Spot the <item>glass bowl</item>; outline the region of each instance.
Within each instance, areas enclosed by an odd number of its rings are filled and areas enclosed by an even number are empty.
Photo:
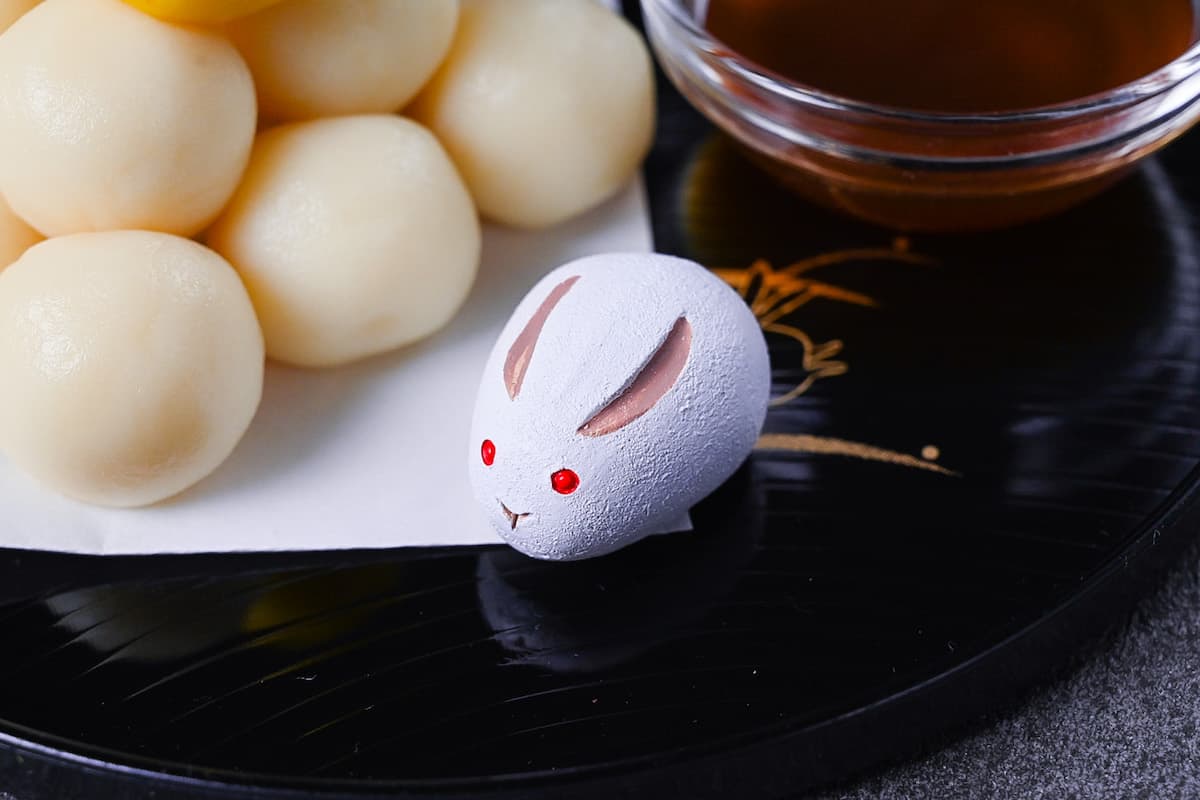
[[[912,111],[853,101],[790,82],[744,58],[710,35],[702,26],[705,0],[641,0],[647,32],[666,74],[689,101],[743,146],[748,154],[784,184],[809,199],[881,225],[907,231],[962,231],[998,228],[1053,214],[1088,198],[1115,182],[1141,160],[1186,131],[1200,116],[1200,43],[1195,43],[1175,61],[1133,83],[1073,102],[1013,112],[973,114]]]

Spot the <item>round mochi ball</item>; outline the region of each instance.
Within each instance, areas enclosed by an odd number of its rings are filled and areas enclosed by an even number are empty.
[[[256,81],[263,118],[274,121],[291,121],[338,115],[393,112],[408,102],[430,78],[451,44],[458,15],[458,0],[290,0],[233,23],[227,29],[249,64]]]
[[[474,205],[455,168],[432,134],[416,123],[397,116],[337,117],[282,126],[260,133],[245,180],[228,209],[209,232],[208,243],[232,263],[245,280],[263,326],[269,357],[289,364],[312,367],[340,365],[426,338],[447,323],[465,300],[477,273],[482,236]]]
[[[412,116],[435,131],[461,170],[483,215],[522,228],[552,225],[597,205],[630,179],[651,145],[655,117],[652,63],[642,38],[627,22],[590,0],[464,0],[457,34],[446,61],[413,106]]]
[[[119,229],[146,229],[192,236],[201,230],[218,214],[237,186],[252,144],[256,125],[256,105],[251,74],[235,48],[217,33],[164,23],[115,0],[44,0],[0,37],[0,188],[17,214],[46,236]]]
[[[4,31],[31,9],[41,0],[0,0],[0,32]]]
[[[41,236],[15,215],[0,195],[0,272],[15,261],[29,248],[41,240]]]
[[[263,339],[247,294],[232,267],[215,253],[192,241],[161,233],[128,231],[80,234],[54,239],[36,245],[0,275],[0,434],[0,449],[16,464],[53,489],[84,502],[115,507],[144,506],[171,497],[206,477],[228,457],[254,417],[262,395],[264,360]]]

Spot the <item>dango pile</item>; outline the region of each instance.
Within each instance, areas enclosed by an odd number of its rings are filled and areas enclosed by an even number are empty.
[[[0,0],[0,453],[47,486],[82,502],[121,507],[152,505],[184,491],[217,469],[232,453],[259,409],[266,358],[300,368],[332,368],[413,344],[454,323],[480,268],[482,220],[529,229],[555,225],[600,204],[630,179],[650,146],[654,115],[652,68],[643,40],[626,22],[590,0]]]

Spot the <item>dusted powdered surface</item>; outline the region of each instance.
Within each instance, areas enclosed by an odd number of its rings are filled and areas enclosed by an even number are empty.
[[[435,131],[459,167],[484,215],[507,224],[536,228],[557,223],[599,203],[628,181],[649,149],[654,129],[654,89],[651,59],[640,35],[626,22],[592,0],[464,0],[456,37],[446,61],[408,112]]]
[[[476,276],[480,255],[480,226],[474,205],[456,170],[434,137],[417,123],[396,116],[372,115],[326,119],[272,128],[259,135],[246,176],[229,207],[207,235],[208,244],[230,260],[246,282],[265,332],[268,355],[281,362],[302,366],[333,366],[374,355],[423,339],[448,323],[464,302]]]
[[[164,234],[135,231],[83,234],[53,239],[36,246],[0,275],[0,433],[0,451],[51,488],[83,501],[108,506],[137,506],[159,502],[195,484],[223,463],[246,431],[263,395],[263,338],[245,290],[232,268],[215,253],[189,240]]]
[[[13,465],[0,457],[0,505],[9,524],[0,527],[0,546],[103,554],[305,550],[497,543],[499,538],[477,511],[462,462],[479,375],[496,338],[520,297],[546,273],[566,260],[593,252],[650,249],[648,220],[641,186],[632,185],[612,202],[553,231],[533,234],[497,228],[485,229],[481,274],[456,322],[409,351],[319,373],[268,364],[262,409],[233,456],[208,480],[170,502],[132,512],[86,507],[40,488]]]
[[[521,552],[544,559],[569,560],[597,556],[621,548],[653,532],[669,531],[700,500],[722,484],[748,456],[762,429],[771,385],[767,349],[760,326],[741,296],[708,270],[685,259],[649,254],[613,254],[588,257],[564,265],[547,276],[521,302],[500,337],[483,372],[472,429],[469,463],[476,498],[498,533]],[[485,439],[495,445],[493,464],[480,457]]]
[[[409,101],[429,79],[449,48],[458,17],[458,0],[290,0],[230,24],[228,31],[254,73],[262,115],[273,121],[308,119],[325,116],[395,111]]]
[[[0,37],[0,188],[15,212],[47,236],[92,231],[147,228],[191,237],[211,222],[232,195],[249,155],[256,123],[254,91],[249,70],[230,42],[214,32],[163,23],[115,0],[45,0]]]

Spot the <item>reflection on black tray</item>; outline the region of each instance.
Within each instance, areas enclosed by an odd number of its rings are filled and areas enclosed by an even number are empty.
[[[660,144],[647,168],[658,247],[702,260],[747,295],[770,334],[777,398],[761,448],[735,479],[695,513],[696,532],[655,539],[596,562],[547,566],[498,547],[323,556],[93,560],[13,554],[0,558],[0,634],[9,653],[0,663],[0,728],[145,765],[267,782],[368,779],[407,787],[437,778],[482,791],[504,776],[562,780],[617,765],[640,777],[624,791],[677,762],[699,777],[735,762],[721,759],[788,732],[789,759],[773,759],[760,791],[781,792],[904,748],[905,734],[958,723],[971,705],[960,686],[906,718],[881,716],[897,697],[938,697],[934,679],[1035,623],[1115,561],[1130,558],[1132,543],[1178,499],[1200,457],[1200,270],[1193,228],[1200,140],[1187,139],[1118,188],[1059,219],[985,236],[907,239],[807,207],[743,164],[739,154],[668,94]],[[993,669],[997,687],[1021,670],[1023,654]]]
[[[730,480],[726,486],[693,512],[704,524],[701,532],[659,537],[606,558],[562,564],[534,562],[509,549],[495,549],[480,555],[477,573],[480,607],[499,644],[509,653],[508,665],[535,666],[554,673],[601,675],[670,642],[675,635],[694,630],[735,589],[737,577],[754,556],[763,505],[747,467]]]

